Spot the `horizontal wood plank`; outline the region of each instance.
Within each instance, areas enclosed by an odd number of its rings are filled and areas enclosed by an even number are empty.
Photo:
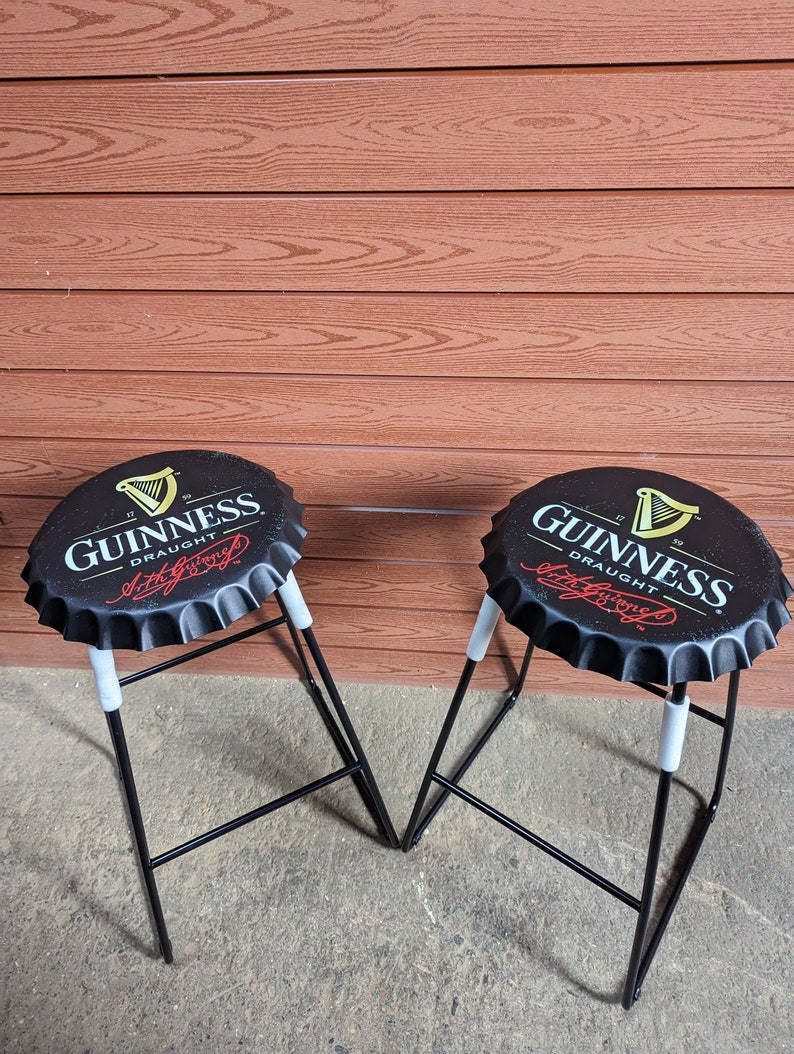
[[[3,136],[0,142],[0,192],[270,192],[536,190],[787,186],[794,182],[794,64],[777,66],[647,67],[636,69],[494,71],[202,79],[20,82],[5,85],[2,104]]]
[[[185,371],[187,362],[195,372],[277,373],[418,376],[759,380],[794,380],[794,297],[787,295],[513,295],[375,294],[348,295],[197,293],[32,292],[0,292],[0,366],[14,368]]]
[[[621,454],[594,451],[423,449],[374,447],[325,447],[308,444],[292,446],[222,442],[217,448],[269,467],[294,487],[297,498],[305,504],[400,510],[478,510],[490,515],[505,505],[513,495],[553,474],[603,465],[647,468],[693,480],[732,501],[753,519],[771,521],[794,520],[794,456],[780,452],[764,457],[740,457],[730,450],[712,456],[658,454],[635,450]],[[120,439],[92,440],[86,438],[4,439],[0,461],[0,494],[59,499],[94,474],[136,457],[175,448],[169,437],[161,435],[151,443]],[[200,450],[208,444],[198,441],[184,446]]]
[[[379,623],[384,611],[413,613],[412,617],[424,618],[417,613],[450,615],[454,613],[466,615],[472,622],[480,605],[485,586],[485,580],[474,558],[470,563],[419,563],[393,560],[322,558],[308,556],[301,560],[297,572],[301,587],[309,605],[337,606],[365,611],[375,627],[382,624],[387,637],[386,623]],[[9,549],[0,572],[0,602],[9,619],[30,617],[29,611],[19,606],[26,589],[19,576],[26,560],[25,549]],[[769,531],[771,541],[782,544],[787,555],[794,551],[794,524],[773,525]],[[471,630],[470,626],[462,631],[464,644]],[[789,658],[794,669],[794,650]]]
[[[449,655],[451,667],[457,670],[462,664],[475,617],[473,613],[446,612],[441,608],[429,614],[410,609],[381,609],[374,611],[364,608],[312,604],[316,631],[324,646],[340,649],[357,645],[367,652],[386,651],[416,655],[420,667],[423,653],[430,656]],[[56,644],[64,644],[54,629],[38,625],[35,610],[3,592],[0,596],[0,638],[17,633],[32,633],[54,639]],[[527,639],[513,627],[501,622],[493,636],[489,652],[492,657],[520,661]],[[756,661],[783,674],[794,674],[793,648],[794,632],[788,626],[780,632],[780,645]],[[264,607],[261,615],[250,616],[239,624],[241,628],[256,620],[273,615],[269,607]],[[206,637],[207,642],[224,636],[220,632]],[[164,653],[179,654],[180,648],[163,649]],[[555,658],[543,654],[543,662],[555,663]],[[139,666],[149,665],[145,660]],[[161,661],[158,649],[157,661]]]
[[[794,191],[770,191],[541,193],[477,195],[257,196],[220,198],[209,196],[18,196],[4,202],[5,225],[0,235],[0,288],[113,289],[181,289],[517,292],[794,292]]]
[[[128,438],[152,441],[163,434],[163,406],[167,405],[167,428],[172,441],[222,444],[232,434],[237,441],[287,443],[439,447],[518,448],[531,446],[540,438],[544,447],[555,449],[633,451],[640,431],[646,448],[682,453],[774,454],[794,426],[794,386],[749,382],[739,387],[725,382],[659,382],[474,380],[292,377],[182,374],[176,382],[171,374],[13,371],[8,374],[0,398],[0,415],[9,436],[71,435],[113,439],[122,421]]]
[[[375,648],[336,643],[332,610],[321,611],[315,628],[330,668],[340,683],[381,683],[430,686],[451,692],[463,663],[465,642],[455,641],[454,652],[438,652],[422,649]],[[577,670],[553,656],[537,652],[526,690],[529,695],[543,692],[552,694],[628,698],[653,702],[647,694],[629,684]],[[274,644],[259,637],[193,662],[188,671],[260,676],[294,677],[299,674],[285,640]],[[34,665],[88,670],[87,651],[82,645],[64,642],[55,631],[19,632],[0,630],[0,665]],[[784,640],[782,646],[759,657],[741,680],[740,705],[789,708],[794,707],[794,671],[779,668],[775,662],[790,648],[791,640]],[[525,641],[521,634],[510,630],[497,636],[493,650],[477,668],[473,688],[504,691],[514,679]],[[117,658],[119,674],[131,673],[184,651],[180,649],[160,649],[147,653],[119,652]],[[700,682],[696,687],[696,700],[699,704],[720,706],[725,703],[726,685],[725,678],[713,683]],[[91,681],[89,672],[85,689],[91,699]]]
[[[454,0],[392,0],[388,3],[341,4],[336,0],[315,0],[310,4],[254,5],[246,0],[224,0],[209,5],[201,0],[75,0],[65,5],[46,0],[5,0],[0,28],[0,75],[10,77],[324,69],[355,69],[457,66],[673,62],[789,58],[794,54],[794,7],[789,0],[771,4],[758,0],[693,0],[685,5],[654,0],[613,0],[607,5],[594,5],[586,0],[547,0],[526,4]]]

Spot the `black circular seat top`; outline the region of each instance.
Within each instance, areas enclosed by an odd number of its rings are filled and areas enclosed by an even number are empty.
[[[499,604],[508,622],[519,628],[539,647],[555,653],[575,667],[595,671],[623,681],[645,681],[665,685],[688,680],[713,680],[727,672],[748,667],[759,654],[776,646],[776,633],[791,619],[784,604],[793,589],[782,572],[780,560],[756,524],[727,501],[699,486],[667,474],[630,468],[597,468],[554,475],[519,494],[493,518],[493,529],[483,540],[485,555],[480,566],[488,579],[488,594]]]
[[[67,639],[102,648],[146,649],[187,642],[225,626],[258,607],[281,585],[298,558],[305,531],[301,523],[303,507],[292,498],[292,490],[264,468],[236,456],[206,450],[183,450],[143,456],[103,472],[76,488],[55,508],[33,540],[22,576],[29,585],[26,601],[38,610],[40,623],[57,629]]]

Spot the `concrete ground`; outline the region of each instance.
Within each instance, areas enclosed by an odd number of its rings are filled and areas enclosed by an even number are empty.
[[[6,1054],[231,1051],[314,1054],[495,1054],[499,1052],[775,1052],[788,1050],[791,1036],[789,936],[791,812],[788,771],[794,716],[787,712],[740,710],[723,803],[636,1006],[626,1014],[618,1001],[636,914],[458,800],[449,801],[416,849],[405,855],[380,841],[349,779],[160,868],[157,874],[176,959],[166,967],[154,949],[101,713],[85,673],[7,668],[2,673],[3,994],[0,1047]],[[338,766],[307,693],[291,682],[172,674],[127,688],[123,712],[154,854]],[[463,782],[544,835],[638,894],[654,791],[660,704],[557,698],[525,695]],[[403,831],[449,696],[448,691],[344,686],[343,693],[400,835]],[[692,716],[662,864],[673,860],[696,802],[692,785],[710,789],[718,728]],[[473,693],[461,739],[491,712],[497,695]]]

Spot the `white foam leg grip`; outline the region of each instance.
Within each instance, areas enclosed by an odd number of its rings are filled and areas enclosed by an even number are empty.
[[[287,576],[285,583],[277,590],[295,627],[302,630],[310,627],[313,620],[294,575],[291,570]]]
[[[680,703],[673,702],[669,693],[665,700],[659,749],[658,762],[660,769],[672,773],[678,769],[682,755],[689,709],[690,700],[687,695]]]
[[[100,650],[88,644],[88,652],[102,709],[106,712],[117,710],[121,706],[122,700],[121,687],[116,673],[113,650]]]
[[[498,605],[487,593],[483,599],[470,639],[466,652],[467,656],[473,661],[478,662],[484,658],[500,615],[501,610]]]

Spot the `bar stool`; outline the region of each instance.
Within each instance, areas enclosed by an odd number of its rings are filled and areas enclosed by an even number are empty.
[[[78,487],[55,508],[33,540],[22,576],[29,585],[26,601],[38,610],[40,623],[58,630],[66,640],[86,643],[101,705],[110,731],[149,906],[164,961],[171,963],[173,956],[154,875],[156,868],[248,823],[349,776],[382,834],[395,847],[399,842],[369,764],[312,630],[312,618],[293,572],[306,531],[301,522],[303,507],[293,499],[292,491],[271,472],[239,457],[207,450],[182,450],[141,457],[103,472]],[[343,763],[341,767],[262,806],[156,856],[150,855],[120,710],[124,686],[281,625],[286,626],[314,702]],[[146,650],[191,642],[258,609],[273,594],[281,614],[264,622],[120,679],[116,673],[113,649]],[[312,673],[298,630],[316,668],[325,694]]]
[[[728,502],[701,487],[669,475],[626,468],[598,468],[556,475],[519,494],[493,518],[493,529],[485,536],[482,569],[489,583],[469,641],[466,662],[429,763],[402,844],[404,852],[416,844],[450,794],[476,808],[638,912],[622,1000],[625,1009],[633,1005],[715,814],[722,794],[739,689],[739,675],[761,652],[776,646],[776,634],[790,619],[784,603],[793,590],[781,571],[780,560],[755,523]],[[535,646],[553,653],[575,667],[636,684],[664,699],[658,757],[659,777],[641,895],[637,898],[461,786],[460,780],[520,695]],[[691,844],[652,933],[648,935],[671,781],[681,758],[689,711],[723,728],[712,799],[691,829]],[[501,614],[529,638],[518,677],[503,706],[449,778],[438,767],[478,662],[484,657]],[[689,681],[711,681],[727,673],[729,677],[725,715],[721,717],[690,702],[686,689]],[[434,782],[443,790],[423,816],[424,803]]]

